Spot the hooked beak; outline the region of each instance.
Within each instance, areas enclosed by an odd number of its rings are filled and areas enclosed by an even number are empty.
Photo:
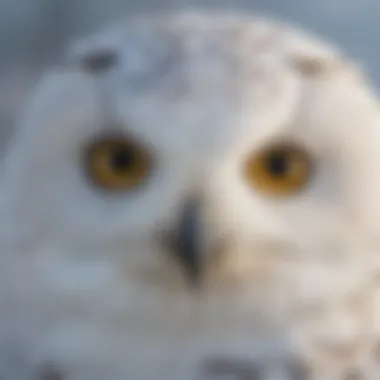
[[[192,284],[198,284],[202,276],[203,263],[202,246],[202,228],[201,203],[199,199],[194,198],[186,202],[181,212],[176,232],[173,237],[173,247],[175,255],[183,267]]]

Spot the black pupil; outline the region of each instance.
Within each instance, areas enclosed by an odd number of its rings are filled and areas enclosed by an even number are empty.
[[[274,176],[278,177],[282,177],[287,175],[290,169],[290,163],[288,155],[284,152],[273,152],[271,156],[268,158],[267,165],[268,171]]]
[[[125,171],[131,168],[135,163],[135,159],[134,155],[132,151],[124,148],[117,148],[111,153],[110,158],[110,163],[115,170],[120,171]]]

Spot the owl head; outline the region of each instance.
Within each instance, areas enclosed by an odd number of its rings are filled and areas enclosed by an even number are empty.
[[[123,23],[75,43],[69,53],[69,63],[46,74],[26,108],[9,149],[4,183],[3,206],[7,221],[3,233],[9,237],[17,233],[17,244],[32,250],[48,247],[55,252],[88,261],[105,260],[139,281],[153,281],[155,287],[189,278],[221,285],[227,279],[253,279],[261,276],[272,261],[290,257],[307,260],[346,252],[346,246],[353,236],[366,236],[367,241],[376,241],[378,225],[380,177],[377,168],[380,134],[377,98],[358,68],[333,48],[313,37],[271,21],[240,16],[186,14],[147,17]]]

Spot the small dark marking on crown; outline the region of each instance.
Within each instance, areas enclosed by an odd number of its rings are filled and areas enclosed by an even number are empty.
[[[99,72],[103,72],[115,66],[118,60],[118,56],[116,52],[111,50],[101,50],[97,51],[94,51],[87,54],[82,58],[81,65],[85,70],[92,73]]]
[[[53,368],[49,366],[45,368],[44,369],[40,376],[38,380],[64,380],[64,378],[63,374],[54,368]]]
[[[293,57],[292,62],[293,66],[303,75],[310,77],[314,77],[319,76],[327,71],[327,70],[331,65],[325,60],[321,58],[313,57],[306,57]]]

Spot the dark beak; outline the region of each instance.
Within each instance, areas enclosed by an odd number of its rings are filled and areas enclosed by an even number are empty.
[[[182,265],[191,282],[197,285],[200,281],[202,273],[202,243],[201,202],[197,199],[191,199],[185,203],[185,204],[180,215],[177,231],[174,237],[174,251],[177,258]]]

